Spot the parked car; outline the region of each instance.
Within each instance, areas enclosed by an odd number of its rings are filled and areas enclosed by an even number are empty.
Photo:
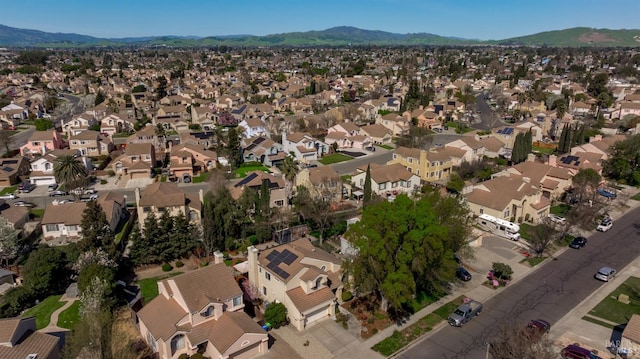
[[[566,218],[553,214],[549,214],[548,217],[552,222],[560,224],[564,224],[566,222]]]
[[[463,281],[469,281],[472,279],[472,275],[464,268],[462,267],[458,267],[456,270],[456,277]]]
[[[587,239],[584,237],[578,236],[580,237],[575,237],[569,245],[569,247],[576,249],[579,249],[583,247],[587,244]]]
[[[88,197],[79,199],[82,202],[87,202],[99,199],[97,194],[93,194]]]
[[[19,185],[18,190],[18,192],[23,193],[28,193],[32,191],[35,187],[35,185],[29,182],[23,182]]]
[[[53,184],[49,184],[47,188],[47,192],[51,192],[55,191],[58,187],[59,186],[55,183],[51,183]]]
[[[617,197],[617,195],[614,191],[610,190],[602,189],[598,189],[597,191],[598,193],[606,198],[612,199]]]
[[[469,302],[463,304],[456,308],[454,312],[449,315],[448,319],[448,323],[452,326],[460,327],[473,318],[481,313],[483,307],[481,303],[477,301],[473,300],[469,300]]]
[[[538,340],[543,336],[549,333],[551,325],[548,321],[540,319],[536,319],[530,321],[526,328],[526,335],[533,340]]]
[[[18,201],[13,202],[13,206],[18,207],[29,207],[27,208],[35,207],[35,204],[33,203],[20,200]]]
[[[14,193],[8,193],[6,194],[0,195],[0,199],[8,200],[12,200],[18,198]]]
[[[50,198],[51,197],[60,196],[64,196],[68,195],[68,193],[64,191],[59,190],[55,190],[49,193]]]
[[[613,279],[616,275],[616,270],[610,267],[601,267],[595,275],[595,278],[602,281],[607,282]]]
[[[98,192],[94,189],[90,188],[76,188],[71,191],[72,194],[79,195],[83,195],[94,194]]]
[[[605,232],[611,229],[613,223],[611,218],[605,217],[602,221],[597,227],[596,230],[601,232]]]
[[[587,349],[574,344],[572,344],[562,349],[561,354],[562,358],[575,359],[602,359],[601,357],[595,354],[591,351]]]

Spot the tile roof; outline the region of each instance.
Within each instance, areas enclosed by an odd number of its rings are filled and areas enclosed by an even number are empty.
[[[330,305],[335,297],[330,288],[325,287],[309,294],[305,293],[301,286],[287,291],[286,293],[289,298],[294,305],[300,312],[304,312],[311,309],[323,304]]]
[[[402,164],[398,163],[394,163],[394,164],[382,166],[370,169],[371,177],[374,181],[378,184],[389,182],[397,182],[403,180],[405,181],[410,179],[414,175],[405,168]]]
[[[159,295],[142,308],[137,314],[140,319],[148,329],[156,340],[161,339],[165,340],[172,336],[177,330],[175,324],[188,315],[181,306],[172,298],[167,298],[163,295]]]
[[[67,203],[55,205],[51,204],[47,205],[43,216],[41,222],[42,225],[51,224],[59,224],[63,223],[66,225],[80,225],[82,221],[82,216],[87,203],[83,202],[75,202],[73,203]]]
[[[413,148],[401,147],[397,147],[394,153],[403,157],[410,157],[418,159],[420,158],[421,150]]]
[[[334,168],[330,166],[321,166],[317,167],[308,169],[309,173],[309,181],[314,185],[319,185],[328,181],[337,181],[340,179],[340,175],[336,172]]]
[[[622,337],[630,340],[635,343],[640,343],[640,315],[636,314],[633,314],[624,329],[622,335]]]
[[[147,186],[141,193],[139,204],[141,206],[154,206],[159,208],[164,207],[182,206],[187,205],[194,208],[200,208],[199,198],[196,203],[191,203],[194,199],[179,188],[176,183],[164,182],[157,182]]]
[[[47,358],[59,350],[59,338],[56,336],[35,331],[35,317],[27,317],[25,318],[9,318],[0,320],[0,343],[13,343],[13,346],[4,345],[0,345],[0,358],[7,359],[27,359],[29,354],[37,354],[38,358]],[[21,339],[15,337],[19,324],[28,328]]]
[[[224,353],[238,340],[246,333],[251,333],[267,335],[263,329],[252,319],[248,315],[243,312],[225,312],[217,321],[213,320],[209,326],[208,334],[206,328],[202,334],[202,330],[197,330],[201,333],[195,332],[192,334],[188,334],[190,341],[192,338],[196,340],[203,338],[206,332],[206,338],[220,353]]]
[[[538,188],[529,183],[524,182],[522,176],[514,175],[509,176],[504,176],[496,177],[490,180],[485,181],[477,185],[472,192],[467,195],[467,201],[473,203],[497,210],[503,211],[512,200],[521,200],[528,195],[533,195],[538,192]]]
[[[95,141],[101,138],[100,133],[100,132],[88,130],[87,131],[83,131],[74,136],[70,136],[69,140],[88,140]]]

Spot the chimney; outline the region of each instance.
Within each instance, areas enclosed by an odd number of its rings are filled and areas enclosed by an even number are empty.
[[[258,249],[253,246],[247,247],[248,256],[247,254],[248,268],[248,274],[250,283],[259,289],[258,265],[258,261],[257,260],[259,252]]]
[[[223,253],[219,251],[215,251],[214,254],[214,264],[217,264],[224,263],[224,257]]]
[[[532,153],[529,153],[527,156],[527,162],[535,162],[536,158],[536,155]]]
[[[550,155],[548,161],[548,165],[553,167],[557,167],[557,156],[555,155]]]
[[[530,178],[528,177],[524,177],[522,178],[524,183],[530,183]]]

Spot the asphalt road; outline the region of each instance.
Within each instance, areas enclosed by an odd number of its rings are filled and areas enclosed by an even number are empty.
[[[21,130],[17,133],[12,136],[11,137],[11,142],[9,146],[12,150],[18,149],[22,146],[26,144],[28,139],[35,130],[35,126],[27,126],[30,128],[23,130]]]
[[[553,325],[598,288],[607,284],[594,279],[594,275],[600,267],[609,266],[620,271],[640,255],[640,207],[615,221],[612,229],[605,233],[597,233],[590,237],[587,245],[579,250],[568,249],[554,260],[545,264],[523,279],[504,289],[485,304],[481,315],[460,328],[446,326],[396,357],[405,359],[412,358],[486,358],[486,343],[491,341],[501,324],[507,322],[524,324],[529,320],[538,318],[547,320]]]
[[[345,175],[354,173],[357,168],[361,166],[366,165],[370,163],[385,164],[392,159],[393,151],[377,147],[375,152],[372,153],[367,151],[363,151],[369,153],[365,156],[359,157],[348,161],[336,163],[331,165],[334,169],[339,175]]]
[[[502,124],[498,118],[497,114],[492,109],[484,98],[484,94],[482,93],[476,96],[476,101],[475,108],[480,112],[475,114],[475,117],[480,120],[471,124],[471,127],[481,130],[486,130],[491,129],[497,125],[501,125]]]

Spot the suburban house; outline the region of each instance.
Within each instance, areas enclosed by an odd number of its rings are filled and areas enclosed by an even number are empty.
[[[251,318],[244,311],[243,292],[234,278],[230,268],[223,263],[219,263],[157,282],[159,295],[137,312],[138,326],[142,337],[153,351],[162,359],[176,359],[180,357],[201,353],[210,358],[250,358],[268,352],[268,334]]]
[[[340,175],[330,166],[319,166],[321,167],[306,168],[302,170],[296,175],[295,182],[295,187],[301,186],[306,187],[314,198],[322,198],[327,201],[334,202],[339,201],[343,194],[343,189]]]
[[[23,156],[29,156],[44,155],[46,152],[65,148],[65,144],[61,134],[54,129],[53,130],[43,131],[34,131],[28,139],[25,145],[21,146],[20,151]]]
[[[242,135],[243,138],[248,138],[261,136],[264,137],[270,137],[270,133],[267,128],[266,123],[260,118],[249,118],[241,121],[237,124],[240,128],[241,126],[243,130]]]
[[[0,187],[5,187],[17,184],[23,181],[30,172],[30,165],[28,159],[19,155],[18,157],[6,158],[0,158]]]
[[[156,132],[157,132],[157,128],[153,126],[146,126],[141,129],[130,136],[126,140],[126,145],[133,144],[140,144],[145,143],[152,144],[156,148],[162,148],[162,144],[159,137]]]
[[[537,222],[548,215],[551,204],[551,202],[547,197],[543,196],[543,190],[535,184],[531,182],[531,178],[518,175],[512,174],[508,176],[498,176],[486,181],[477,184],[465,195],[466,201],[471,213],[477,216],[482,214],[486,214],[512,222],[521,221]]]
[[[296,160],[304,163],[308,163],[317,160],[329,151],[329,146],[323,142],[306,133],[300,132],[296,132],[290,133],[282,132],[282,139],[283,151],[288,154],[291,154]]]
[[[302,330],[321,320],[334,317],[337,303],[337,296],[341,295],[342,288],[341,271],[342,261],[320,248],[315,248],[305,237],[291,242],[260,251],[252,246],[248,248],[248,256],[249,280],[259,291],[262,299],[267,303],[278,302],[285,304],[291,325],[297,329]]]
[[[7,221],[13,225],[13,229],[20,232],[24,229],[24,225],[29,221],[29,208],[25,207],[11,206],[3,200],[0,200],[0,216],[4,217]]]
[[[163,182],[157,182],[148,186],[142,191],[137,187],[135,191],[135,196],[138,218],[140,229],[144,229],[144,223],[147,217],[152,213],[159,217],[162,212],[167,211],[172,218],[181,214],[192,223],[199,224],[201,219],[203,198],[203,191],[201,190],[197,194],[186,192],[178,188],[177,183]]]
[[[599,154],[602,158],[602,160],[608,160],[611,146],[617,142],[626,139],[625,135],[616,135],[603,137],[602,135],[597,135],[590,138],[588,143],[579,146],[575,146],[571,148],[570,154],[575,155],[580,152]]]
[[[238,182],[232,185],[230,189],[231,194],[234,199],[239,199],[243,192],[246,190],[260,191],[263,182],[266,181],[269,189],[270,208],[283,208],[289,205],[288,199],[286,193],[285,183],[283,178],[258,170],[259,171],[254,171],[248,172],[246,176]]]
[[[591,105],[581,101],[578,101],[571,103],[569,107],[569,111],[573,114],[578,115],[585,115],[591,112]]]
[[[391,131],[392,136],[395,137],[401,136],[408,133],[409,129],[411,126],[411,122],[404,117],[399,115],[395,113],[389,113],[376,119],[376,123],[378,123],[384,126]]]
[[[62,358],[60,347],[60,338],[56,336],[38,331],[36,325],[36,319],[33,315],[29,317],[21,317],[0,319],[0,357],[7,359],[55,359]]]
[[[96,157],[102,155],[108,155],[113,149],[113,144],[109,138],[96,131],[87,130],[69,137],[69,148],[78,151],[83,156]]]
[[[465,152],[461,159],[469,163],[472,163],[476,161],[482,160],[485,153],[485,149],[483,145],[477,140],[473,137],[469,136],[463,136],[455,140],[444,145],[446,149],[447,148],[456,148]]]
[[[179,181],[188,182],[192,181],[194,175],[216,168],[217,154],[211,150],[206,150],[199,146],[190,144],[179,144],[181,145],[170,146],[170,174]]]
[[[411,148],[399,147],[394,150],[392,158],[387,164],[401,163],[409,172],[416,174],[422,180],[429,182],[440,182],[447,181],[450,176],[452,171],[453,163],[450,156],[444,148],[443,151],[428,151]]]
[[[62,130],[68,137],[73,136],[87,130],[92,126],[98,124],[98,121],[96,120],[95,111],[86,111],[81,114],[62,124]]]
[[[243,138],[241,142],[243,161],[246,162],[259,162],[270,167],[275,166],[284,160],[286,154],[283,150],[283,145],[274,141],[267,137],[262,136]]]
[[[117,229],[119,223],[126,218],[127,214],[127,208],[126,197],[120,193],[112,191],[109,191],[105,193],[101,193],[97,200],[97,204],[99,204],[106,215],[107,220],[109,223],[110,228],[114,231]]]
[[[155,147],[149,143],[133,143],[127,145],[123,154],[114,159],[111,166],[115,173],[119,175],[129,176],[131,178],[150,178],[153,171],[156,165],[156,160]]]
[[[510,150],[508,150],[504,142],[500,141],[492,135],[487,136],[479,136],[478,141],[484,148],[484,156],[487,156],[489,158],[497,158],[501,156],[504,156],[509,153],[510,155]]]
[[[562,155],[559,157],[556,155],[550,155],[548,161],[550,166],[568,169],[573,176],[581,169],[592,169],[602,175],[602,155],[598,153],[588,152],[576,152],[572,155],[568,154]]]
[[[383,165],[372,163],[370,164],[371,186],[372,192],[384,198],[394,198],[399,194],[405,194],[410,195],[416,190],[420,188],[420,178],[415,174],[407,170],[402,164],[398,163]],[[367,166],[363,166],[357,169],[358,173],[352,176],[351,181],[358,188],[363,189],[365,184]]]
[[[530,154],[527,160],[511,167],[507,168],[504,172],[508,173],[507,175],[515,174],[524,178],[530,178],[530,183],[542,190],[542,196],[552,200],[559,199],[567,189],[571,187],[573,173],[568,169],[560,167],[556,167],[540,162],[535,162],[535,156]],[[502,174],[499,173],[493,176],[498,176]]]
[[[100,124],[101,125],[100,130],[102,133],[106,134],[110,137],[117,133],[121,133],[130,131],[134,129],[135,122],[130,119],[126,116],[122,116],[116,113],[113,113],[101,119]]]
[[[380,124],[373,124],[360,127],[360,132],[369,137],[373,144],[382,145],[390,144],[392,139],[391,132],[388,128]]]
[[[56,183],[54,172],[54,166],[57,159],[62,156],[76,156],[76,160],[82,162],[87,170],[88,171],[92,169],[91,161],[86,157],[80,156],[77,150],[64,149],[66,150],[55,150],[47,153],[43,156],[33,160],[30,165],[31,171],[29,178],[30,182],[36,185],[43,186]]]

